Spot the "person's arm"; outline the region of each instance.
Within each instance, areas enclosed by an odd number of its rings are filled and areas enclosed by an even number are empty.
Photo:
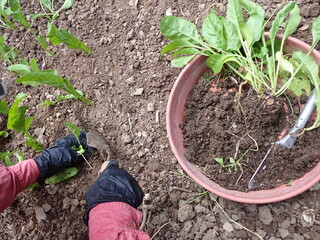
[[[142,214],[141,212],[132,207],[128,204],[120,202],[109,202],[107,203],[102,203],[98,205],[91,210],[89,214],[89,221],[88,225],[89,229],[89,236],[90,240],[105,240],[106,236],[110,239],[119,240],[117,239],[122,239],[149,240],[150,238],[147,234],[139,229],[140,221],[141,223]]]
[[[34,159],[27,160],[10,167],[5,167],[4,165],[0,165],[0,212],[2,211],[12,203],[16,195],[24,190],[29,185],[37,181],[41,184],[43,184],[46,178],[49,178],[60,170],[74,165],[83,160],[82,156],[79,156],[76,151],[71,148],[74,146],[78,146],[79,144],[75,136],[72,134],[56,141],[53,147],[45,149],[41,154]],[[86,134],[81,131],[80,138],[81,145],[85,148],[86,152],[85,154],[87,158],[91,155],[94,150],[93,148],[87,146],[86,141]]]
[[[16,195],[24,190],[28,186],[33,183],[38,179],[39,175],[39,169],[36,163],[33,159],[28,159],[30,160],[23,161],[13,166],[9,167],[5,167],[4,165],[0,165],[0,212],[2,211],[12,203]]]
[[[92,184],[86,194],[86,202],[88,207],[84,217],[84,222],[89,226],[89,240],[100,240],[104,239],[117,240],[135,239],[136,240],[150,240],[149,236],[144,232],[139,230],[140,223],[142,214],[136,209],[141,205],[144,195],[136,180],[127,172],[118,165],[117,161],[112,160],[99,176],[97,180]]]

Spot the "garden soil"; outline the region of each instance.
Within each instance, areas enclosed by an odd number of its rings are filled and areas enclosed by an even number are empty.
[[[159,24],[163,16],[170,14],[191,20],[199,25],[212,6],[220,13],[226,10],[226,1],[186,0],[140,0],[136,1],[118,0],[79,0],[71,9],[61,13],[55,23],[58,27],[66,29],[86,43],[93,53],[89,56],[77,50],[70,50],[63,46],[49,47],[56,54],[51,58],[36,44],[31,34],[22,28],[15,32],[3,31],[8,45],[18,48],[26,59],[36,58],[42,69],[56,69],[62,77],[67,78],[81,91],[96,104],[90,106],[78,101],[66,100],[48,108],[39,107],[40,102],[58,95],[61,91],[47,86],[29,87],[14,83],[16,77],[6,70],[6,65],[2,62],[0,72],[1,78],[8,83],[8,95],[5,100],[12,102],[16,93],[23,92],[30,94],[22,103],[29,105],[27,116],[34,116],[30,133],[40,132],[39,138],[46,147],[53,145],[55,140],[69,133],[63,122],[70,121],[86,130],[95,129],[103,135],[120,164],[136,178],[146,194],[150,194],[150,208],[146,222],[146,232],[155,239],[258,239],[257,234],[263,239],[320,239],[319,184],[298,196],[278,203],[260,205],[239,203],[209,195],[200,187],[186,176],[171,152],[167,137],[165,125],[165,110],[170,90],[181,69],[171,68],[169,58],[160,58],[161,48],[168,42],[159,33]],[[56,239],[79,240],[88,239],[88,230],[81,220],[85,210],[84,194],[97,175],[100,166],[107,157],[106,151],[97,151],[90,160],[93,170],[84,163],[78,166],[79,172],[75,177],[55,185],[48,185],[20,193],[11,206],[0,214],[0,239]],[[296,36],[305,41],[310,42],[310,24],[315,17],[319,15],[320,7],[318,1],[299,0],[303,21]],[[10,133],[10,138],[2,140],[0,151],[21,149],[27,159],[35,157],[38,153],[25,147],[22,135]],[[37,1],[22,1],[25,15],[41,11]],[[280,4],[279,0],[267,1],[259,1],[269,15]],[[34,25],[37,31],[44,33],[45,27],[41,21]],[[270,136],[269,144],[274,140],[274,136]],[[245,229],[253,231],[255,235]]]

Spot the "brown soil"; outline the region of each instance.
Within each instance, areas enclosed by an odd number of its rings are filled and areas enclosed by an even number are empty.
[[[269,149],[277,140],[283,129],[289,129],[291,123],[295,121],[299,112],[299,103],[296,98],[291,98],[289,103],[285,97],[273,99],[263,95],[258,97],[252,89],[244,89],[239,103],[238,94],[227,92],[233,85],[232,80],[227,80],[223,83],[219,82],[216,88],[222,88],[220,92],[213,94],[209,89],[208,84],[198,83],[191,92],[187,101],[185,121],[183,128],[184,132],[184,144],[186,148],[186,156],[188,160],[194,163],[208,176],[225,188],[243,191],[247,191],[249,180]],[[320,159],[319,151],[314,144],[320,141],[319,129],[314,129],[298,138],[293,148],[289,150],[278,145],[272,150],[264,165],[255,178],[255,184],[254,189],[269,189],[291,181],[302,176],[316,165]],[[223,168],[212,158],[223,158],[225,165],[230,164],[229,159],[231,157],[238,161],[238,165]]]

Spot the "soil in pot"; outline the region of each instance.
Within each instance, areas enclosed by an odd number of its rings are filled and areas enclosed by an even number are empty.
[[[300,105],[306,102],[307,97],[298,98],[290,96],[285,96],[277,98],[272,98],[265,96],[259,96],[249,88],[243,88],[240,100],[232,89],[237,86],[233,80],[228,79],[221,81],[213,88],[210,84],[206,84],[202,81],[195,85],[188,98],[185,115],[185,121],[182,127],[184,136],[184,145],[186,149],[186,158],[191,162],[197,165],[201,171],[215,182],[228,189],[243,191],[248,191],[247,183],[270,147],[278,138],[284,129],[289,129],[296,120],[300,110]],[[309,171],[318,163],[320,156],[320,151],[317,146],[320,141],[319,129],[315,129],[300,136],[291,150],[279,146],[274,148],[262,168],[256,176],[254,190],[265,189],[271,189],[283,184],[289,184]],[[223,167],[212,158],[222,158],[227,167]],[[238,164],[231,165],[230,158],[234,159]]]

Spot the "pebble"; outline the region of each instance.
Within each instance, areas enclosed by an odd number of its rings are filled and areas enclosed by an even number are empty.
[[[234,228],[232,224],[228,222],[227,222],[223,224],[223,229],[228,232],[230,233],[234,231]]]
[[[130,76],[132,77],[127,78],[126,81],[129,85],[133,84],[134,82],[134,77]]]
[[[141,96],[143,92],[144,89],[143,88],[140,88],[136,89],[136,91],[132,94],[135,96]]]
[[[45,211],[43,212],[47,212],[51,209],[51,205],[50,205],[46,203],[42,205],[43,210]]]
[[[154,104],[152,103],[148,103],[147,107],[147,111],[150,112],[154,112],[155,108],[154,109]]]
[[[286,229],[280,228],[279,231],[281,238],[283,239],[290,235],[289,231]]]
[[[34,210],[35,212],[37,221],[40,222],[43,220],[46,220],[46,215],[42,207],[36,206],[35,206]]]
[[[195,216],[195,212],[193,210],[193,206],[188,204],[184,204],[180,206],[178,212],[178,218],[180,222],[185,222],[187,220],[191,219]]]
[[[267,206],[261,206],[257,209],[259,209],[259,220],[265,224],[265,225],[269,225],[272,221],[273,220],[273,216],[272,216],[270,208]]]

